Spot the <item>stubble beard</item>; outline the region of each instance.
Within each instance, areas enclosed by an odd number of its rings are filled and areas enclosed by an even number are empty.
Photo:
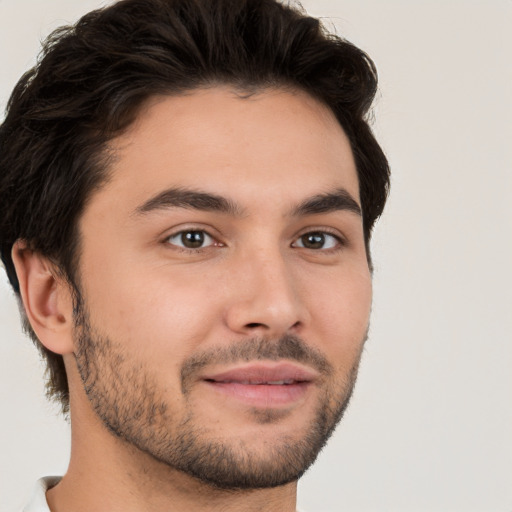
[[[228,348],[221,348],[196,355],[183,362],[181,373],[181,391],[186,402],[191,405],[194,378],[201,369],[215,363],[232,363],[256,360],[271,360],[288,359],[311,365],[320,373],[325,384],[315,413],[299,439],[295,433],[272,437],[272,446],[265,447],[264,453],[255,453],[245,441],[228,435],[224,438],[212,432],[195,417],[193,404],[187,410],[187,415],[178,421],[157,381],[148,369],[128,357],[122,345],[98,333],[91,325],[87,314],[81,310],[75,333],[77,350],[75,356],[78,369],[87,396],[92,407],[107,429],[116,437],[171,468],[180,471],[216,488],[237,490],[277,487],[299,479],[315,460],[341,419],[349,403],[356,380],[360,354],[343,382],[335,382],[332,377],[333,368],[323,355],[307,346],[301,339],[293,336],[285,336],[276,341],[265,339],[246,339]],[[253,410],[254,421],[265,425],[280,422],[279,410]]]

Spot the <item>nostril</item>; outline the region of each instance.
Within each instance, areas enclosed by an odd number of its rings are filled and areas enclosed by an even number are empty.
[[[265,327],[265,325],[261,323],[257,323],[253,322],[255,323],[250,323],[246,325],[246,327],[252,329],[256,328]]]

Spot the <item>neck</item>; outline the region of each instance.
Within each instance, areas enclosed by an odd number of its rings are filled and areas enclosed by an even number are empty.
[[[93,510],[97,512],[218,512],[242,511],[247,512],[295,512],[297,482],[269,489],[231,490],[219,489],[170,467],[110,433],[88,407],[78,407],[71,399],[72,443],[70,464],[66,474],[58,485],[47,492],[47,500],[52,512],[74,511],[81,512]]]

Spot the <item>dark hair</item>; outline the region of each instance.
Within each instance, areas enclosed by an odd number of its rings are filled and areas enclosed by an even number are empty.
[[[92,191],[103,184],[108,172],[107,142],[131,124],[144,101],[155,94],[176,94],[217,84],[228,84],[242,90],[251,91],[272,87],[286,87],[305,91],[325,104],[334,112],[350,141],[358,173],[365,239],[370,263],[368,243],[373,225],[383,209],[389,188],[389,168],[385,157],[369,128],[367,116],[377,88],[377,76],[374,64],[365,53],[340,37],[327,33],[318,20],[308,16],[299,9],[284,5],[275,0],[123,0],[109,7],[91,12],[80,19],[75,26],[59,28],[45,42],[38,64],[19,80],[8,103],[5,120],[0,129],[0,251],[10,281],[19,298],[19,287],[11,255],[13,244],[21,238],[31,250],[41,253],[53,261],[78,294],[76,275],[79,253],[78,220]],[[68,385],[62,357],[48,350],[38,341],[25,317],[25,327],[47,360],[47,395],[61,401],[64,412],[68,407]]]

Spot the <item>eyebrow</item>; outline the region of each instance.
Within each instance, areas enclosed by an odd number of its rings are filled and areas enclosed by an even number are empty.
[[[240,216],[242,213],[241,208],[234,202],[224,197],[215,194],[181,188],[172,188],[166,190],[151,198],[136,208],[134,214],[144,215],[159,210],[171,208],[182,208],[225,213],[235,216]]]
[[[362,217],[362,211],[359,205],[349,192],[342,188],[340,188],[331,193],[319,194],[306,199],[295,208],[292,213],[293,216],[299,216],[319,214],[328,213],[336,211],[349,211]]]
[[[243,210],[237,203],[225,197],[210,193],[183,188],[170,188],[149,199],[135,209],[134,214],[143,215],[170,208],[181,208],[224,213],[234,216],[243,216]],[[291,216],[296,217],[327,213],[337,211],[350,211],[362,217],[361,208],[354,198],[342,187],[333,192],[315,195],[306,199],[291,211]]]

